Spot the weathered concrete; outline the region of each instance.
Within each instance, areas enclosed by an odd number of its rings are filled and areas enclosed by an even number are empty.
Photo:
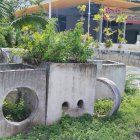
[[[8,65],[6,66],[5,64],[5,68],[8,67],[8,70],[4,69],[0,65],[1,70],[0,68],[0,92],[1,90],[0,99],[0,137],[3,137],[12,136],[32,125],[37,124],[45,124],[45,115],[46,107],[45,109],[46,103],[46,72],[45,70],[37,69],[35,70],[28,67],[26,68],[28,69],[22,69],[22,67],[14,70],[12,67],[10,71],[10,66]],[[7,120],[6,119],[3,114],[2,108],[3,102],[10,91],[12,91],[17,88],[21,88],[30,89],[28,90],[32,91],[33,97],[35,98],[32,102],[32,106],[34,103],[34,109],[30,116],[25,120],[21,122],[11,122]]]
[[[31,66],[19,64],[4,64],[0,65],[0,92],[1,90],[0,99],[0,137],[5,137],[14,135],[32,125],[37,124],[45,124],[49,125],[59,120],[63,114],[67,114],[73,117],[81,116],[86,113],[93,115],[94,113],[95,89],[97,76],[100,76],[100,71],[105,64],[100,65],[91,63],[84,64],[72,63],[45,63],[40,66],[45,69],[35,69]],[[24,97],[27,104],[29,103],[33,111],[29,117],[25,120],[21,122],[11,122],[5,119],[2,110],[2,106],[3,102],[9,93],[16,89],[24,93]],[[120,103],[120,95],[119,90],[113,82],[105,78],[100,78],[99,81],[104,83],[108,86],[110,91],[112,91],[111,95],[114,95],[112,99],[114,100],[114,105],[109,115],[111,115],[118,110]],[[113,62],[109,62],[109,66],[115,63]],[[110,68],[107,72],[109,74]]]
[[[116,84],[110,80],[106,78],[105,78],[100,77],[96,80],[103,83],[109,87],[112,92],[113,97],[112,95],[113,99],[112,97],[113,101],[113,106],[111,110],[110,109],[110,113],[109,111],[107,115],[110,116],[111,116],[118,111],[119,107],[121,103],[121,97],[119,89],[118,89]]]
[[[140,53],[139,51],[133,52],[135,51],[125,51],[120,49],[116,50],[106,49],[94,49],[94,59],[98,59],[111,60],[124,63],[127,65],[129,65],[139,67],[140,65]]]
[[[105,48],[104,43],[101,43],[99,48],[103,50],[107,49],[110,50],[114,50],[119,51],[117,50],[128,51],[139,51],[140,47],[140,44],[122,44],[122,48],[118,48],[119,44],[115,43],[114,43],[112,47],[108,48]]]
[[[125,86],[125,80],[126,70],[126,66],[124,64],[113,61],[97,60],[93,60],[92,62],[92,60],[88,62],[92,63],[90,62],[97,64],[97,77],[102,77],[107,78],[113,81],[117,86],[121,94],[121,96],[123,95]],[[97,80],[96,87],[96,99],[112,98],[113,96],[112,92],[109,87],[105,85],[105,84],[98,81]]]
[[[60,119],[63,113],[65,114],[69,114],[71,116],[80,116],[86,113],[93,115],[93,108],[95,96],[96,69],[96,65],[92,64],[82,64],[64,63],[51,63],[47,64],[47,62],[45,65],[47,69],[49,69],[48,89],[47,112],[46,124],[51,124],[56,121]]]
[[[1,48],[0,51],[0,62],[3,63],[15,63],[19,64],[23,62],[23,59],[20,55],[21,52],[24,52],[24,49],[14,48]],[[13,53],[16,52],[16,54]]]
[[[96,83],[96,77],[100,75],[101,77],[101,73],[98,73],[100,69],[98,65],[89,63],[90,64],[76,64],[70,63],[72,64],[58,63],[45,63],[41,66],[45,68],[46,66],[48,83],[47,88],[47,105],[46,124],[48,125],[53,123],[57,121],[61,118],[62,114],[68,114],[73,117],[76,117],[81,116],[85,113],[89,113],[87,114],[93,115],[94,111],[95,91]],[[102,93],[108,88],[108,92],[112,95],[105,96],[107,95],[99,95],[105,97],[107,97],[112,98],[114,102],[113,107],[109,114],[108,113],[109,116],[116,112],[118,110],[121,100],[120,92],[115,83],[112,81],[106,78],[99,78],[98,81],[100,81],[100,85],[103,84]],[[119,85],[120,91],[124,90],[124,85],[122,82],[123,85]],[[110,65],[115,65],[115,62],[109,61]],[[123,79],[121,79],[114,80],[120,84],[119,81]],[[107,77],[111,74],[109,74],[107,70],[108,75],[105,76]],[[125,70],[125,67],[122,63],[122,65]],[[98,87],[99,92],[101,87]],[[111,69],[113,73],[113,71],[115,69]],[[125,78],[122,76],[124,81]],[[106,63],[104,62],[106,66]]]

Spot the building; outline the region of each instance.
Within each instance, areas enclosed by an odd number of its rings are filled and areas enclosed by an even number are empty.
[[[106,12],[109,14],[114,16],[115,15],[121,14],[123,13],[128,14],[129,17],[126,24],[123,28],[125,29],[124,35],[129,44],[135,44],[137,40],[137,35],[140,35],[140,12],[136,10],[140,10],[140,3],[135,3],[134,0],[129,0],[128,1],[128,2],[124,0],[91,0],[91,4],[90,27],[90,34],[94,36],[94,38],[98,39],[99,38],[99,34],[98,34],[92,30],[97,26],[97,24],[94,20],[93,22],[93,15],[96,14],[101,6],[102,4],[106,8]],[[88,4],[88,0],[52,0],[51,7],[51,11],[52,17],[57,17],[58,19],[58,30],[61,31],[62,31],[74,28],[74,27],[76,23],[80,18],[81,15],[78,9],[77,8],[78,5],[86,4],[87,6],[86,11],[84,14],[84,23],[85,21],[84,28],[86,33],[88,29],[87,24],[88,26],[88,8],[89,10]],[[31,6],[33,7],[29,7],[26,11],[25,14],[31,14],[37,11],[41,10],[39,6]],[[49,12],[49,4],[50,3],[46,2],[42,4],[44,10],[46,14],[47,16]],[[118,24],[114,21],[112,21],[111,24],[110,23],[112,29],[115,30],[118,28]],[[115,33],[112,37],[114,43],[117,43],[117,33]],[[107,26],[107,21],[104,19],[102,22],[103,28]],[[16,12],[16,15],[19,16],[23,13],[22,10]],[[100,34],[102,34],[102,43],[104,40],[104,35],[102,31],[101,29]],[[136,0],[135,0],[136,2],[140,2]]]

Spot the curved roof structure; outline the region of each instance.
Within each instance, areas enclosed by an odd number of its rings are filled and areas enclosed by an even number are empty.
[[[129,2],[125,0],[91,0],[91,2],[93,2],[97,4],[102,4],[106,6],[115,7],[127,9],[138,7],[140,7],[140,3]],[[84,4],[87,4],[88,2],[88,0],[52,0],[52,10],[62,9],[66,8],[73,7]],[[15,13],[16,16],[20,16],[24,14],[30,14],[34,13],[38,11],[41,11],[42,9],[46,12],[50,11],[49,10],[49,3],[47,2],[44,3],[40,5],[42,6],[39,6],[37,5],[29,7],[25,9],[19,10],[18,9]]]

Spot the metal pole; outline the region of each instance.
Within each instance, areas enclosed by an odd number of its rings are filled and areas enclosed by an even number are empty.
[[[102,43],[102,39],[103,29],[103,13],[102,16],[102,20],[100,22],[99,35],[99,43]],[[101,4],[101,8],[104,8],[103,4],[102,6]]]
[[[91,9],[91,0],[89,0],[89,4],[88,15],[88,36],[90,33],[90,21]]]
[[[49,19],[51,19],[52,15],[52,0],[49,0]]]
[[[126,23],[127,25],[126,21],[124,24],[124,29],[123,36],[124,40],[126,36]]]

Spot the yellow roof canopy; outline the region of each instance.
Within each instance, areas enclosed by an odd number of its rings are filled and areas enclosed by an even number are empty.
[[[91,0],[91,2],[93,2],[97,4],[102,4],[106,6],[115,7],[127,9],[136,7],[140,7],[140,4],[139,3],[129,2],[125,0]],[[88,2],[88,0],[52,0],[52,10],[62,9],[65,8],[74,7],[80,5],[89,3]],[[47,2],[44,3],[40,5],[42,6],[39,6],[37,5],[29,7],[25,9],[19,10],[18,9],[15,13],[16,16],[20,16],[24,14],[30,14],[34,13],[38,11],[41,11],[42,9],[46,12],[50,11],[49,10],[49,3]]]

